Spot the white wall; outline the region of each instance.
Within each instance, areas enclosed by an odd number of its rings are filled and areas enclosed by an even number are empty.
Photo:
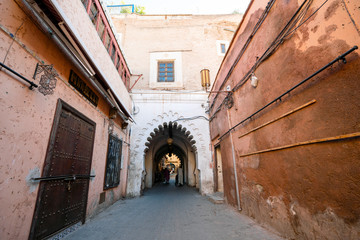
[[[207,93],[194,93],[178,92],[174,93],[161,91],[140,90],[132,93],[135,106],[139,108],[139,112],[134,117],[136,124],[132,126],[131,141],[131,159],[127,191],[128,195],[137,197],[140,193],[141,179],[141,173],[144,167],[144,155],[145,143],[153,130],[165,122],[173,121],[179,118],[197,116],[199,115],[206,116],[205,109],[201,106],[207,102]],[[209,168],[211,161],[211,154],[209,148],[210,141],[209,132],[209,126],[207,121],[203,119],[197,119],[189,121],[181,121],[177,122],[188,129],[194,137],[196,143],[198,158],[198,168],[201,172],[201,185],[200,192],[204,194],[213,192],[213,171]],[[195,159],[189,159],[189,170],[195,163]],[[193,175],[193,173],[188,172],[189,175]]]
[[[236,29],[242,17],[241,15],[159,15],[155,16],[130,14],[124,15],[112,15],[114,24],[118,32],[122,33],[121,41],[126,59],[134,74],[143,74],[135,86],[131,95],[136,106],[140,111],[134,118],[137,124],[132,126],[130,167],[128,187],[127,189],[128,195],[140,195],[141,173],[144,167],[144,155],[145,143],[153,130],[165,122],[173,121],[181,117],[191,117],[199,115],[206,116],[205,110],[201,105],[206,104],[207,95],[201,88],[200,71],[204,68],[210,69],[210,76],[212,83],[224,56],[219,53],[219,43],[231,41],[233,33],[224,29]],[[200,193],[213,193],[213,171],[211,162],[209,128],[208,122],[202,118],[197,120],[177,122],[189,130],[193,136],[197,147],[196,159],[188,159],[188,168],[184,175],[193,176],[193,167],[195,164],[200,172]],[[170,59],[175,61],[175,83],[157,82],[157,61]],[[188,183],[195,185],[195,181],[192,177]]]

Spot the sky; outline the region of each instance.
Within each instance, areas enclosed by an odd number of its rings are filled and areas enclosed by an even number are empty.
[[[122,4],[122,2],[126,4],[133,4],[143,6],[145,7],[145,13],[148,14],[229,14],[235,11],[242,13],[244,13],[250,1],[251,0],[220,0],[216,1],[212,0],[107,0],[108,4]]]

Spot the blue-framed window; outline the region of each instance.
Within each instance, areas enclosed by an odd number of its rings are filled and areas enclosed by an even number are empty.
[[[158,63],[158,82],[173,82],[175,81],[174,68],[174,61],[161,61],[159,62]]]
[[[221,49],[221,53],[225,54],[226,50],[226,48],[225,44],[220,44]]]

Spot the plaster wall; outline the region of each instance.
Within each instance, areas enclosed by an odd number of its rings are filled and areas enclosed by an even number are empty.
[[[140,112],[134,116],[137,124],[132,127],[132,137],[131,158],[128,189],[128,195],[140,195],[141,175],[144,165],[144,155],[145,143],[153,130],[165,122],[169,122],[181,117],[191,117],[200,115],[207,116],[202,105],[206,107],[207,94],[201,89],[200,72],[203,68],[209,69],[212,83],[224,55],[218,53],[219,41],[230,41],[234,33],[225,29],[235,30],[243,15],[149,15],[122,14],[118,15],[112,15],[113,23],[119,34],[121,45],[128,63],[134,74],[142,74],[132,91],[135,109],[139,108]],[[213,191],[213,182],[212,163],[209,146],[210,144],[208,122],[202,119],[178,122],[186,127],[195,138],[197,150],[197,159],[192,159],[201,173],[200,182],[196,183],[202,193],[209,193]],[[175,83],[170,83],[157,82],[157,61],[171,59],[175,60]],[[194,172],[185,172],[184,175],[194,176]],[[191,184],[196,185],[195,178],[190,178]],[[153,179],[148,172],[147,180]],[[137,78],[133,77],[131,86]]]
[[[140,194],[141,178],[141,174],[144,168],[144,152],[147,139],[153,131],[165,122],[169,122],[181,118],[201,115],[205,115],[205,110],[201,105],[206,102],[207,95],[200,93],[172,93],[164,94],[159,91],[157,92],[140,90],[131,93],[135,103],[135,107],[139,109],[138,113],[133,115],[137,124],[132,126],[131,133],[131,158],[128,183],[127,193],[131,196],[137,196]],[[210,148],[209,129],[207,121],[203,119],[197,119],[177,122],[187,129],[194,138],[198,156],[197,163],[197,167],[201,172],[201,186],[200,191],[205,194],[213,191],[213,175],[211,167],[210,169],[211,161]],[[188,173],[190,175],[194,173]]]
[[[144,169],[146,172],[145,187],[147,188],[151,188],[153,185],[154,180],[155,182],[155,177],[153,173],[154,169],[152,168],[154,168],[153,153],[152,149],[148,151],[148,154],[144,155],[144,163],[145,167]]]
[[[84,8],[81,1],[52,0],[53,2],[58,4],[58,11],[62,13],[62,16],[66,23],[78,37],[79,41],[83,42],[87,53],[95,62],[97,66],[107,80],[111,88],[116,89],[114,93],[120,100],[129,113],[132,105],[130,97],[126,88],[107,51],[104,47],[98,47],[103,45],[94,26]]]
[[[37,89],[29,90],[27,83],[3,69],[0,72],[0,194],[0,239],[27,239],[28,237],[33,216],[38,189],[38,183],[34,183],[29,179],[40,176],[42,171],[57,103],[59,98],[72,106],[96,123],[96,129],[91,171],[96,177],[90,181],[87,210],[87,218],[95,214],[102,208],[108,206],[121,197],[125,195],[128,158],[128,145],[123,145],[124,162],[121,172],[120,186],[109,191],[108,189],[105,203],[99,204],[99,194],[103,191],[104,177],[107,149],[109,120],[108,116],[109,107],[105,100],[100,97],[98,107],[95,107],[89,102],[68,83],[70,69],[76,70],[48,37],[39,30],[14,1],[7,0],[0,3],[1,26],[0,35],[0,54],[2,62],[28,79],[32,79],[37,63],[46,64],[52,64],[59,75],[53,95],[44,96]],[[114,133],[123,139],[128,141],[128,132],[120,128],[121,121],[116,119],[114,125]],[[6,33],[7,30],[17,37],[15,41]],[[81,78],[92,88],[89,82],[78,73]],[[39,84],[39,77],[33,81]],[[99,97],[100,95],[96,90],[92,89]]]
[[[236,163],[242,212],[279,232],[285,237],[293,239],[358,239],[360,230],[359,213],[360,168],[359,161],[359,138],[350,138],[339,141],[324,142],[242,157],[241,155],[262,150],[289,145],[316,139],[321,139],[359,132],[359,95],[360,85],[358,80],[360,61],[358,49],[346,57],[347,65],[340,61],[316,76],[268,108],[235,129],[233,136],[236,155]],[[254,72],[259,81],[258,86],[253,88],[247,79],[233,94],[234,104],[229,110],[231,127],[240,122],[295,85],[300,82],[355,45],[360,45],[359,19],[360,13],[358,1],[347,1],[336,0],[328,1],[321,7],[324,1],[312,1],[304,19],[310,18],[293,33],[286,38],[273,55],[258,65]],[[303,1],[276,1],[265,20],[252,39],[226,84],[235,86],[252,67],[257,57],[262,55]],[[214,90],[221,85],[239,52],[269,1],[254,1],[234,38],[218,75]],[[236,206],[236,194],[231,153],[230,134],[220,141],[224,172],[224,186],[225,196],[229,204]],[[228,121],[224,106],[210,124],[211,136],[213,145],[219,143],[218,138],[230,128],[223,123]],[[317,102],[290,115],[243,136],[247,132],[288,112],[313,100]],[[222,102],[219,95],[210,113],[210,117]]]
[[[135,89],[172,89],[167,86],[161,87],[151,83],[150,60],[151,54],[172,53],[177,53],[182,55],[182,86],[174,86],[177,88],[189,90],[201,90],[200,77],[200,71],[204,68],[208,68],[211,73],[211,83],[215,78],[216,74],[224,55],[217,53],[217,40],[230,41],[234,33],[223,29],[230,29],[235,30],[242,17],[242,14],[228,15],[148,15],[141,16],[133,14],[129,15],[122,14],[120,15],[112,15],[113,22],[117,32],[121,33],[121,41],[127,61],[134,74],[144,74],[135,86]]]

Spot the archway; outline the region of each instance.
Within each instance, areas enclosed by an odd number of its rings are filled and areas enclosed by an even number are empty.
[[[151,132],[146,142],[144,167],[146,172],[144,179],[144,185],[146,188],[150,188],[154,185],[156,181],[159,181],[159,175],[160,167],[162,167],[164,162],[171,165],[171,156],[175,156],[181,162],[176,164],[181,164],[184,172],[183,179],[184,184],[194,187],[198,185],[199,179],[196,163],[196,157],[197,151],[193,137],[186,128],[176,122],[165,122],[161,125],[160,125]],[[175,173],[177,168],[174,160],[173,164],[175,165]]]

